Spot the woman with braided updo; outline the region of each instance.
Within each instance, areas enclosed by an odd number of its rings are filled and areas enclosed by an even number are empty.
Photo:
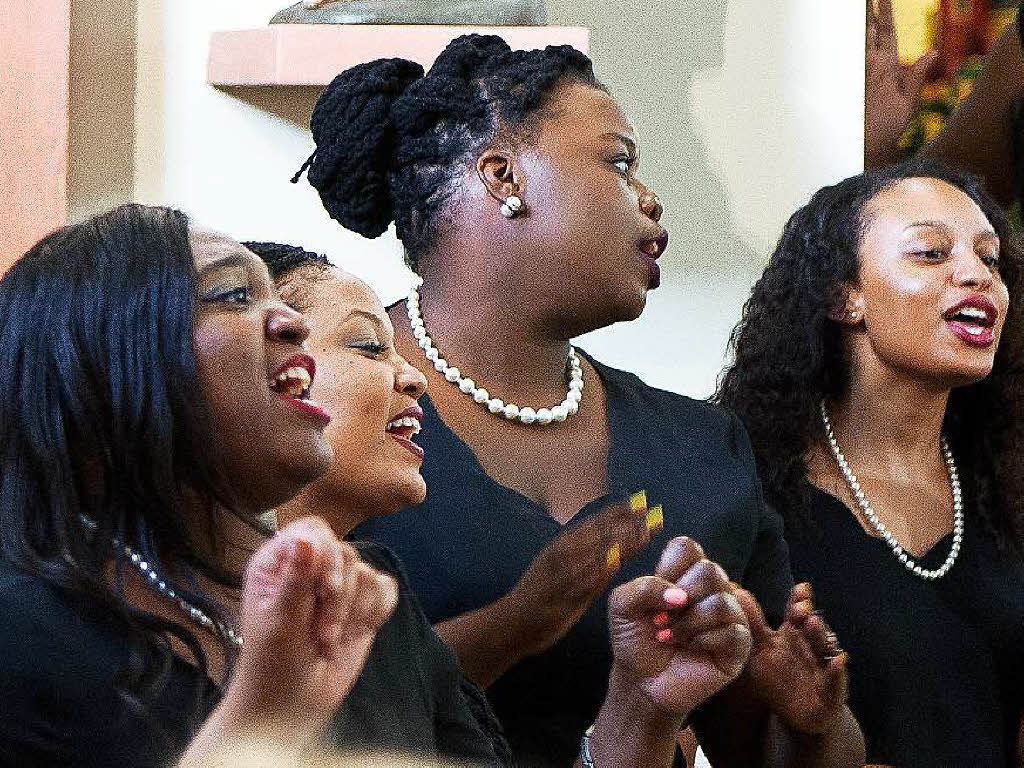
[[[749,430],[768,501],[785,512],[794,576],[810,581],[832,624],[850,650],[850,705],[863,726],[869,762],[906,767],[1013,765],[1024,702],[1024,407],[1020,394],[1024,308],[1022,260],[1003,212],[972,176],[919,162],[861,174],[821,190],[790,219],[733,335],[735,361],[722,378],[716,400],[736,411]]]
[[[580,334],[638,316],[661,275],[657,261],[668,245],[657,197],[637,178],[637,139],[632,126],[594,75],[588,58],[568,46],[514,52],[498,37],[470,35],[454,40],[426,73],[415,63],[391,58],[354,67],[335,78],[316,105],[311,123],[316,150],[304,166],[331,216],[353,231],[375,238],[393,221],[410,265],[423,282],[391,310],[398,352],[425,372],[431,395],[421,397],[426,500],[401,513],[369,520],[354,532],[387,545],[398,553],[426,612],[471,679],[485,687],[521,764],[568,765],[579,755],[582,733],[598,718],[589,746],[598,762],[643,729],[617,728],[597,713],[623,686],[615,675],[608,627],[609,589],[657,573],[664,544],[685,535],[703,547],[705,579],[729,576],[751,592],[694,589],[676,610],[651,616],[644,630],[674,648],[692,665],[694,686],[705,685],[709,658],[693,635],[696,618],[727,617],[742,603],[755,642],[745,673],[704,705],[664,712],[656,696],[639,695],[633,704],[659,714],[663,735],[691,719],[715,765],[858,765],[859,733],[845,705],[845,664],[803,587],[793,590],[780,519],[762,506],[752,455],[743,429],[730,413],[644,385],[634,376],[599,364],[569,342]]]

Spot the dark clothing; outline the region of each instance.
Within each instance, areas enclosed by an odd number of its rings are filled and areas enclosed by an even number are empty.
[[[94,600],[72,597],[38,577],[18,570],[0,558],[0,719],[0,766],[168,766],[178,757],[219,698],[218,688],[195,667],[173,655],[166,685],[148,710],[125,690],[123,676],[132,656],[127,630]],[[197,693],[205,694],[197,707]]]
[[[850,705],[866,737],[867,762],[895,765],[900,768],[1011,767],[1024,699],[1024,566],[1020,558],[998,551],[995,542],[967,517],[961,551],[952,569],[941,579],[928,582],[906,571],[885,542],[865,533],[845,503],[814,487],[812,514],[817,530],[788,536],[795,579],[812,583],[817,604],[849,654]],[[918,563],[927,570],[940,567],[950,551],[952,534],[939,541]]]
[[[357,545],[363,559],[379,570],[397,575],[401,585],[399,602],[394,615],[381,629],[362,673],[329,728],[328,743],[337,748],[373,748],[455,758],[463,763],[494,765],[507,764],[508,750],[498,724],[479,689],[463,677],[453,654],[428,623],[393,554],[379,546],[359,541]]]
[[[649,503],[664,505],[665,530],[635,559],[623,564],[615,585],[654,571],[663,547],[672,536],[687,534],[701,543],[709,556],[756,595],[774,624],[781,622],[791,582],[781,519],[763,506],[749,439],[731,412],[648,386],[633,375],[593,362],[606,387],[609,440],[607,495],[588,504],[567,524],[573,526],[597,512],[609,501],[646,488]],[[444,424],[429,399],[423,396],[424,426],[417,440],[425,449],[423,472],[429,492],[425,503],[395,515],[372,519],[357,529],[358,536],[382,542],[397,552],[430,620],[438,622],[492,603],[511,590],[534,557],[563,530],[544,508],[488,477],[470,449]],[[594,719],[603,700],[612,659],[607,628],[607,594],[596,601],[567,636],[543,654],[524,660],[498,680],[487,692],[520,765],[571,765],[578,752],[580,736]]]
[[[125,631],[91,601],[73,599],[53,586],[0,560],[0,757],[0,766],[162,766],[174,763],[219,699],[219,689],[194,666],[174,655],[167,682],[147,715],[117,691],[124,687],[120,680],[130,660]],[[400,599],[395,613],[379,632],[361,675],[331,725],[330,743],[337,748],[375,748],[446,756],[466,762],[496,765],[507,752],[498,726],[478,691],[463,678],[451,653],[431,629],[391,554],[374,545],[358,544],[361,556],[375,567],[393,574],[400,579]],[[197,690],[205,694],[196,716],[195,700]]]

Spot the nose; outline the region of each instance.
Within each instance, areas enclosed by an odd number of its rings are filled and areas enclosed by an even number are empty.
[[[265,334],[269,340],[298,345],[303,344],[310,334],[310,329],[303,315],[295,310],[283,304],[274,306],[269,312],[265,322]]]
[[[993,270],[975,251],[967,251],[956,262],[954,266],[953,278],[955,285],[978,289],[986,289],[992,285],[993,279]]]
[[[423,373],[409,363],[399,355],[397,361],[395,379],[395,390],[416,399],[420,398],[427,390],[427,381]]]
[[[640,187],[639,203],[639,207],[642,213],[656,222],[660,221],[664,209],[657,195],[643,185],[638,183]]]

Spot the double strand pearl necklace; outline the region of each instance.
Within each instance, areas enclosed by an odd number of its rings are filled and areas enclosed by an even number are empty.
[[[123,553],[128,562],[135,566],[144,577],[144,581],[151,589],[168,598],[196,623],[209,631],[226,639],[238,649],[244,644],[240,633],[230,626],[214,620],[206,613],[179,595],[177,591],[149,564],[147,560],[130,546],[115,538],[112,544]],[[95,531],[97,526],[94,520],[84,516],[79,516],[83,526],[90,531]]]
[[[582,368],[575,350],[570,344],[567,365],[569,385],[565,400],[550,408],[540,408],[522,407],[493,396],[485,389],[477,386],[473,380],[463,376],[458,368],[450,365],[440,353],[427,332],[420,311],[419,285],[423,281],[417,281],[411,288],[407,298],[407,311],[413,335],[426,358],[445,379],[458,387],[460,391],[493,414],[502,416],[508,420],[529,424],[548,425],[554,422],[564,422],[569,415],[577,414],[582,396],[583,386]]]
[[[950,482],[953,505],[953,540],[950,552],[945,561],[938,569],[932,570],[921,568],[905,551],[894,536],[879,519],[864,494],[856,477],[850,468],[846,459],[839,447],[824,401],[820,405],[821,417],[832,453],[839,466],[840,470],[864,517],[878,534],[889,546],[895,555],[907,570],[926,580],[934,580],[944,577],[953,566],[961,547],[964,524],[964,520],[961,488],[956,467],[952,453],[945,436],[941,436],[941,446]]]

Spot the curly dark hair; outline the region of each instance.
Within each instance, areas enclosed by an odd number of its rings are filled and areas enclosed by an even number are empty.
[[[381,59],[353,67],[336,76],[315,104],[310,125],[316,149],[291,180],[296,183],[305,169],[330,216],[347,228],[372,239],[383,233],[393,219],[410,267],[418,272],[420,256],[436,244],[438,215],[450,197],[456,177],[485,145],[499,139],[528,141],[541,118],[552,114],[543,99],[561,81],[577,81],[604,90],[594,75],[590,59],[569,45],[549,46],[543,50],[513,51],[500,36],[471,34],[454,39],[425,74],[421,65],[402,59]]]
[[[979,206],[1001,239],[1000,274],[1009,291],[1010,303],[992,373],[981,381],[952,391],[945,416],[945,433],[957,457],[966,496],[972,500],[973,514],[1000,545],[1021,548],[1024,541],[1024,400],[1021,396],[1024,305],[1021,255],[1004,212],[973,176],[932,162],[915,161],[864,173],[822,189],[790,218],[766,269],[752,291],[729,341],[736,358],[721,376],[714,401],[737,412],[750,434],[767,500],[778,507],[791,531],[810,530],[810,488],[806,481],[805,451],[824,436],[819,413],[820,401],[844,397],[849,370],[843,354],[840,326],[828,315],[846,299],[841,284],[858,280],[860,241],[869,223],[867,204],[882,191],[904,179],[918,177],[939,179],[960,189]]]

